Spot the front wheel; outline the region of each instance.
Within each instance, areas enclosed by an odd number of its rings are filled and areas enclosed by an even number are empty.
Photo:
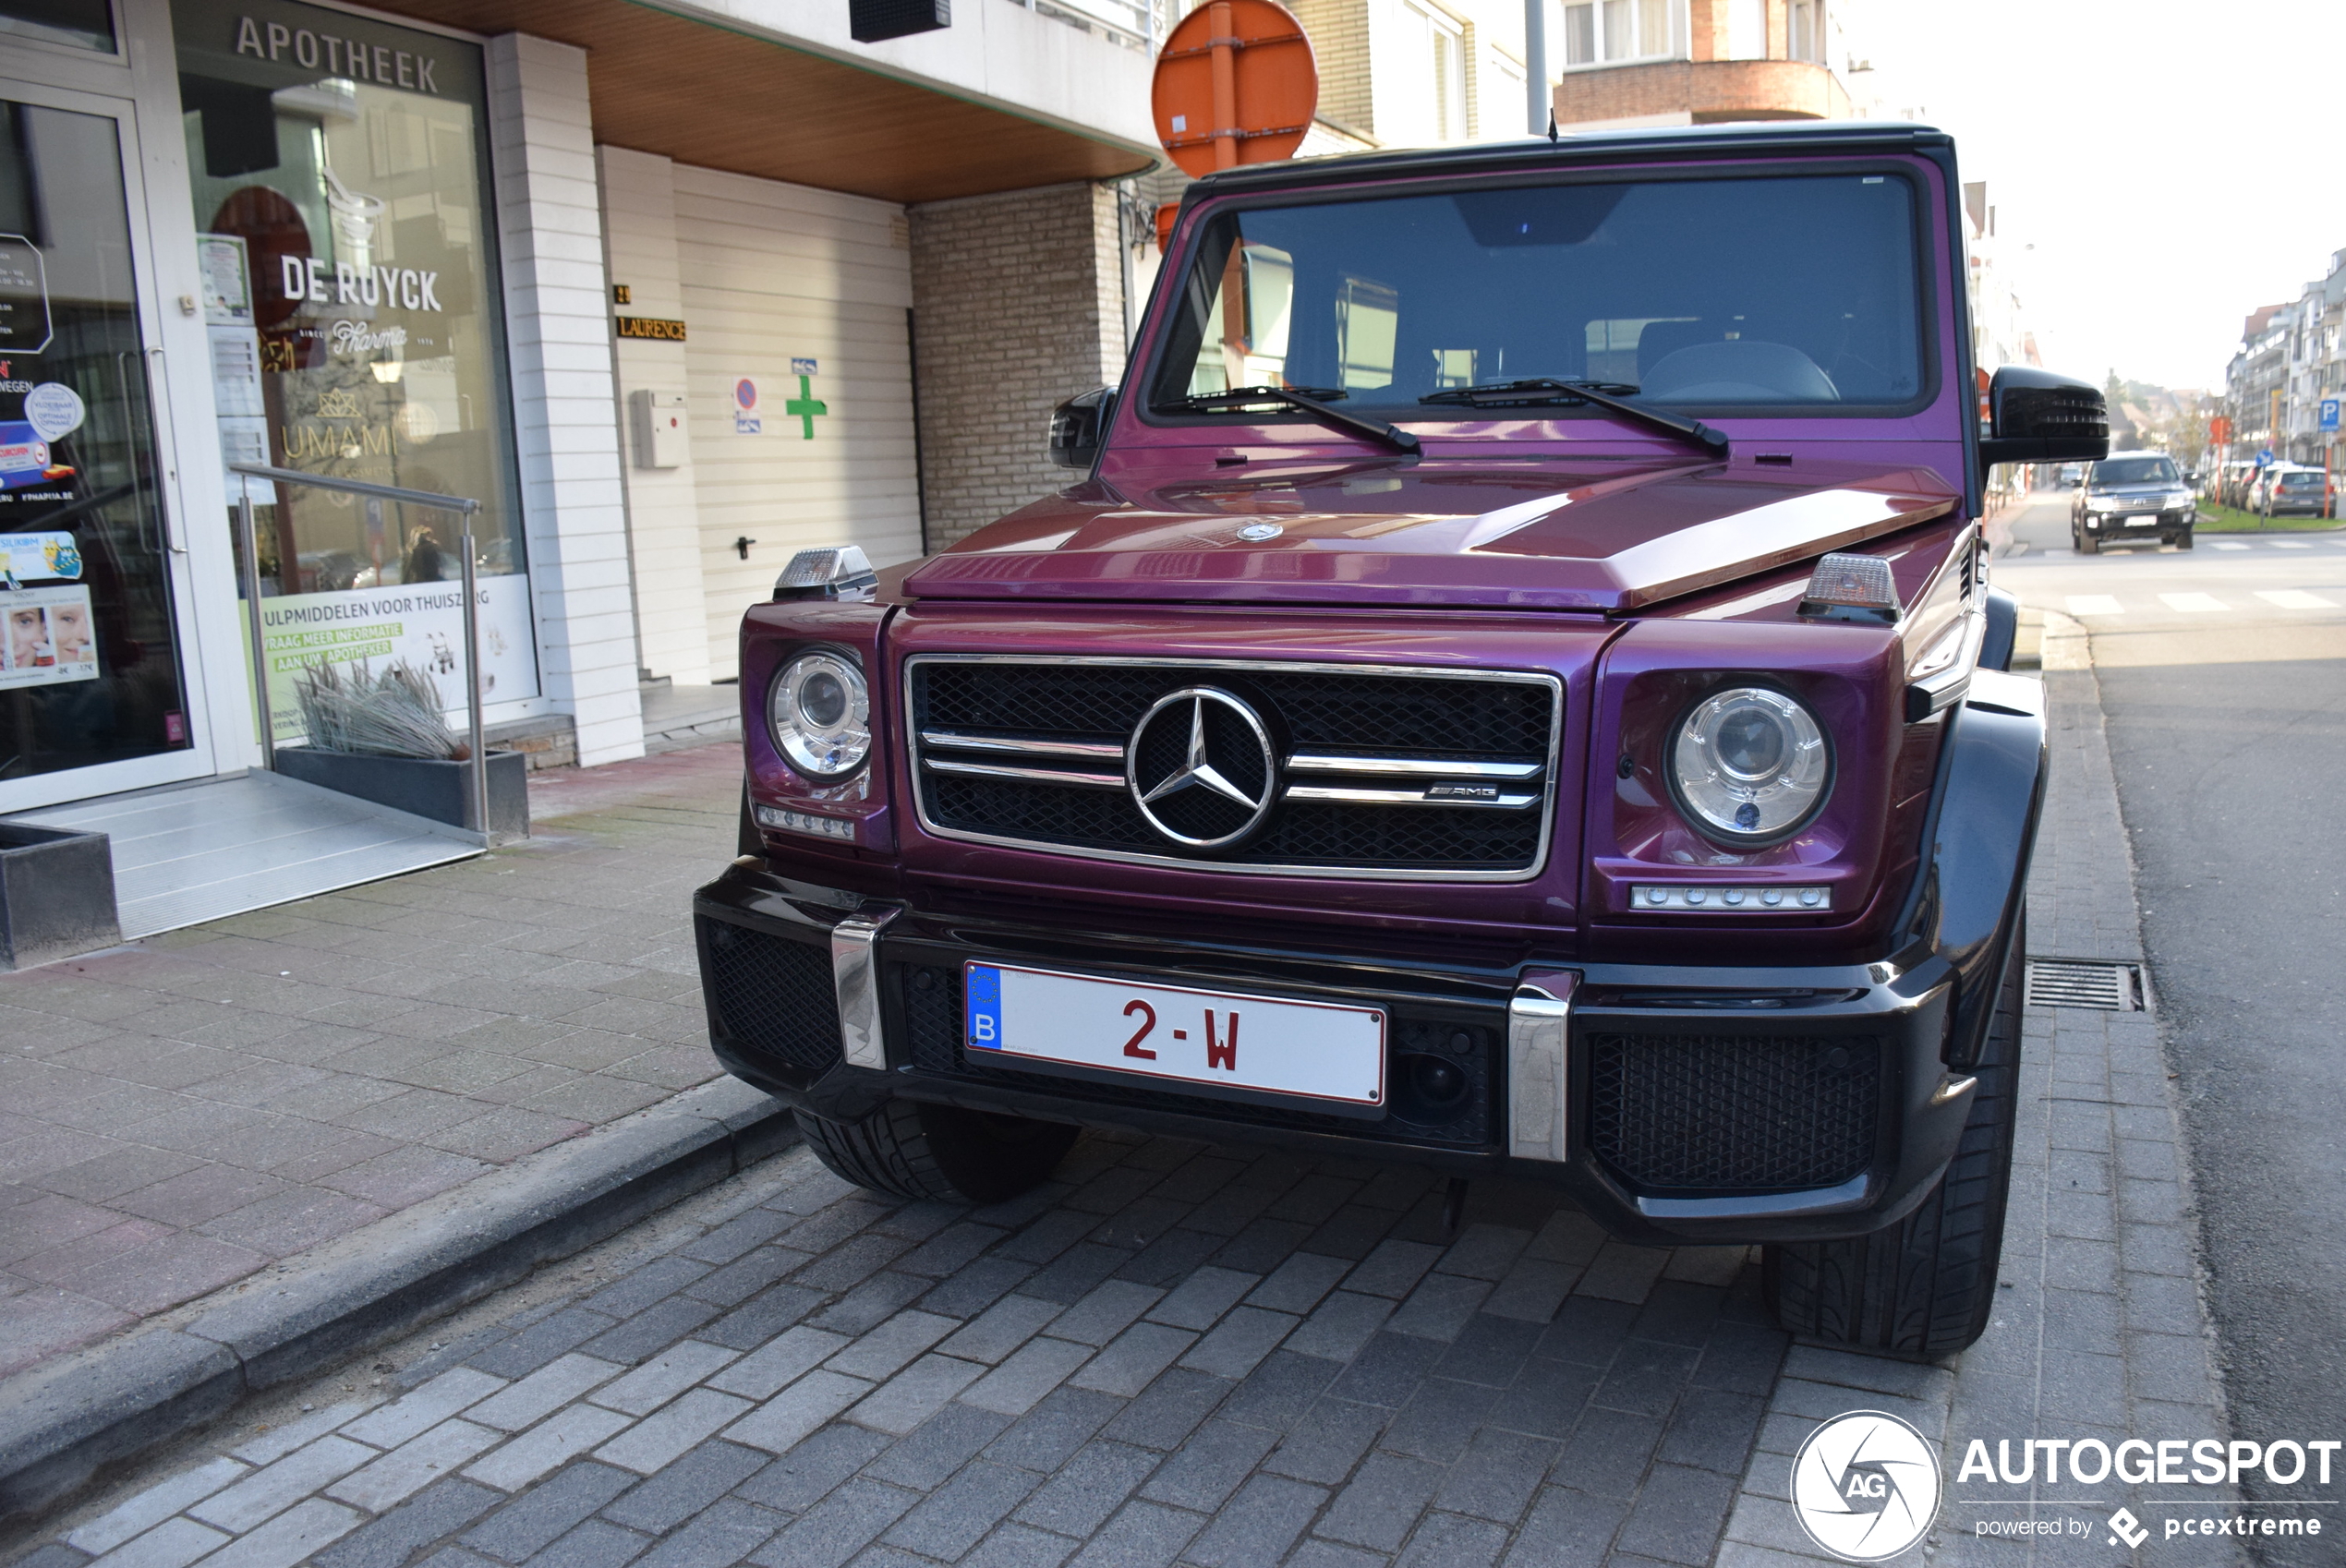
[[[2021,1030],[2024,921],[2016,923],[1978,1065],[1971,1108],[1955,1153],[1937,1186],[1904,1221],[1879,1233],[1848,1240],[1770,1246],[1762,1253],[1762,1290],[1781,1326],[1794,1333],[1922,1361],[1959,1351],[1981,1337],[1993,1309],[2013,1158]]]
[[[830,1172],[855,1185],[900,1198],[985,1204],[1017,1197],[1046,1181],[1072,1145],[1081,1129],[1068,1125],[893,1098],[860,1121],[841,1121],[800,1108],[793,1114],[806,1143]]]
[[[2182,550],[2189,550],[2194,549],[2194,533],[2192,529],[2186,528],[2178,533],[2171,541],[2175,549]]]
[[[2092,555],[2099,553],[2101,542],[2098,536],[2082,532],[2078,535],[2077,553],[2085,555]]]

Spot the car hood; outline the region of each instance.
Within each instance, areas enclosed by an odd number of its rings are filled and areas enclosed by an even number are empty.
[[[1961,496],[1932,469],[1804,460],[1796,467],[1738,463],[1479,461],[1375,462],[1280,469],[1250,464],[1244,475],[1086,482],[1024,508],[910,570],[902,590],[914,597],[1034,601],[1054,599],[1472,606],[1625,612],[1893,533],[1955,509]]]

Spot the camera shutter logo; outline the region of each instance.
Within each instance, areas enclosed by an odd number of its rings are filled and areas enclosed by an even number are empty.
[[[1941,1498],[1941,1477],[1935,1451],[1915,1428],[1893,1415],[1857,1410],[1825,1422],[1809,1436],[1794,1462],[1791,1480],[1792,1501],[1802,1526],[1813,1540],[1832,1555],[1856,1562],[1876,1562],[1897,1555],[1919,1541],[1936,1516]]]

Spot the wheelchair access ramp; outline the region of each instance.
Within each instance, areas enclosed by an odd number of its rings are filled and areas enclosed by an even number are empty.
[[[7,820],[45,827],[106,833],[109,838],[121,935],[127,939],[146,936],[481,854],[478,835],[265,771],[257,770],[222,778],[102,798],[15,814]]]

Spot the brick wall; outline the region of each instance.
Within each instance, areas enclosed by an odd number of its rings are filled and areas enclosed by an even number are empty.
[[[517,450],[542,690],[574,722],[578,759],[589,765],[643,754],[643,739],[611,351],[597,173],[588,107],[586,54],[574,47],[517,33],[491,39],[487,51],[496,221],[500,232]]]
[[[936,550],[1069,482],[1073,476],[1047,462],[1044,444],[1052,407],[1073,394],[1120,380],[1123,366],[1121,273],[1114,190],[1106,186],[1074,184],[912,207],[910,216],[920,452],[926,549]]]
[[[1293,0],[1289,6],[1312,43],[1320,78],[1319,113],[1349,127],[1372,133],[1375,131],[1370,54],[1369,0]]]
[[[1554,91],[1557,120],[1563,126],[1686,113],[1697,124],[1726,121],[1848,117],[1849,102],[1836,77],[1825,66],[1788,60],[1699,62],[1671,61],[1566,73]]]

